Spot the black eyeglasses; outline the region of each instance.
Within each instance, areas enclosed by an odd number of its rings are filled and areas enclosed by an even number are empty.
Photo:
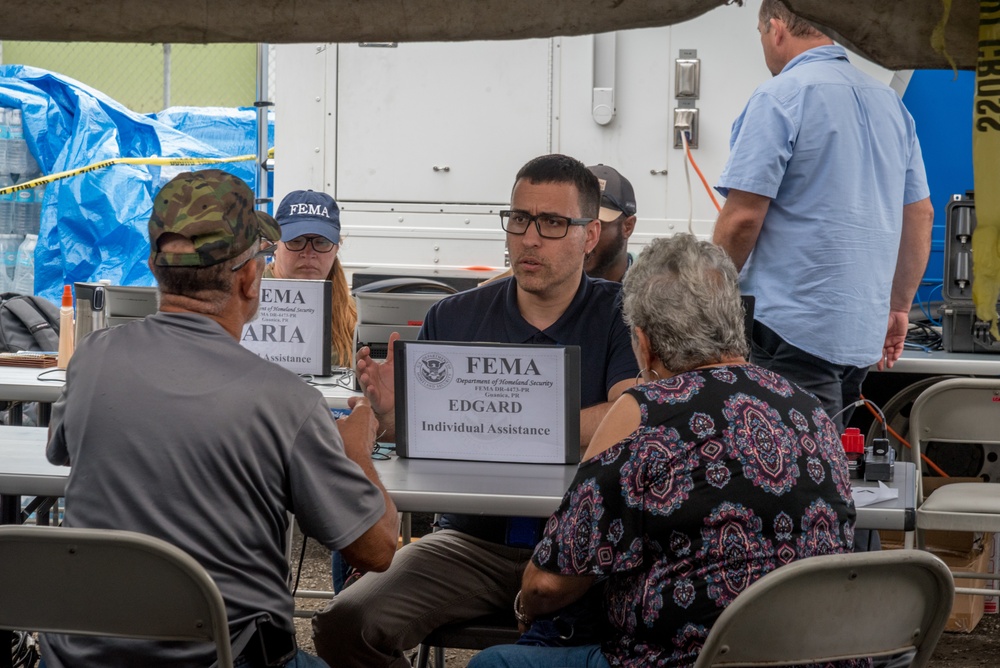
[[[504,210],[499,212],[502,227],[506,232],[516,235],[524,235],[533,221],[540,236],[546,238],[558,239],[566,236],[571,225],[585,226],[594,220],[593,218],[573,218],[543,213],[536,215],[532,215],[525,211],[513,210]]]
[[[250,257],[243,261],[232,267],[231,271],[235,272],[241,269],[252,260],[262,257],[273,255],[276,248],[276,243],[270,241],[262,237],[260,237],[260,243],[267,244]]]
[[[311,244],[314,251],[318,253],[329,253],[337,244],[322,236],[310,237],[300,236],[283,243],[289,251],[298,252],[304,250],[306,246]]]

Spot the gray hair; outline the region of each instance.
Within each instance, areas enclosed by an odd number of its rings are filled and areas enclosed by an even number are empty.
[[[707,364],[717,363],[729,357],[745,357],[748,352],[737,271],[730,258],[720,247],[689,234],[679,234],[672,237],[654,239],[642,252],[629,270],[623,283],[623,308],[626,322],[630,328],[640,327],[650,340],[652,351],[671,372],[680,373]]]

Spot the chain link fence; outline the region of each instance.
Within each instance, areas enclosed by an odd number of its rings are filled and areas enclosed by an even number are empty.
[[[0,62],[38,67],[75,79],[93,88],[138,113],[153,113],[172,106],[215,106],[230,107],[251,106],[255,101],[257,66],[257,44],[161,44],[3,41]],[[273,102],[275,88],[273,46],[269,48],[268,97]]]

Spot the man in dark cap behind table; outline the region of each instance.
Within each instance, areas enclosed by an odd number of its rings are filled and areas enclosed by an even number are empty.
[[[636,222],[636,201],[633,188],[630,182],[615,169],[602,164],[587,167],[598,179],[601,186],[601,201],[599,215],[601,223],[601,233],[597,246],[586,256],[584,268],[588,276],[619,282],[622,281],[633,259],[627,251],[628,241],[634,230]]]
[[[156,194],[149,223],[150,267],[160,286],[159,312],[143,320],[95,332],[82,340],[69,366],[65,390],[53,408],[47,456],[53,464],[72,465],[67,487],[66,526],[132,530],[167,540],[195,558],[216,582],[226,603],[237,666],[327,666],[323,661],[296,650],[285,551],[290,511],[305,534],[342,553],[351,563],[369,570],[386,570],[393,556],[398,529],[395,509],[371,465],[370,452],[377,424],[368,404],[355,405],[352,416],[335,423],[321,394],[288,371],[239,346],[239,335],[258,310],[263,261],[281,235],[273,217],[255,210],[253,193],[243,181],[218,169],[179,174]],[[209,666],[216,656],[212,644],[149,641],[44,634],[41,644],[47,666]]]

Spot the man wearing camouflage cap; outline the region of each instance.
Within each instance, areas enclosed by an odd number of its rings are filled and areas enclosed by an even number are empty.
[[[150,267],[159,285],[159,312],[143,320],[94,332],[82,340],[69,366],[65,390],[53,408],[47,456],[53,464],[70,464],[65,526],[123,529],[149,534],[175,544],[200,562],[216,582],[226,603],[237,666],[327,666],[322,660],[294,650],[293,601],[287,586],[288,566],[285,554],[289,512],[293,512],[302,531],[366,570],[386,570],[394,553],[398,529],[396,511],[372,467],[369,453],[377,424],[367,403],[356,405],[350,417],[335,423],[320,393],[283,368],[261,359],[237,343],[243,327],[257,313],[264,256],[281,234],[272,217],[254,209],[253,193],[242,180],[216,169],[181,174],[165,185],[155,197],[149,225]],[[210,666],[215,648],[204,643],[170,643],[46,634],[41,641],[47,666]]]

